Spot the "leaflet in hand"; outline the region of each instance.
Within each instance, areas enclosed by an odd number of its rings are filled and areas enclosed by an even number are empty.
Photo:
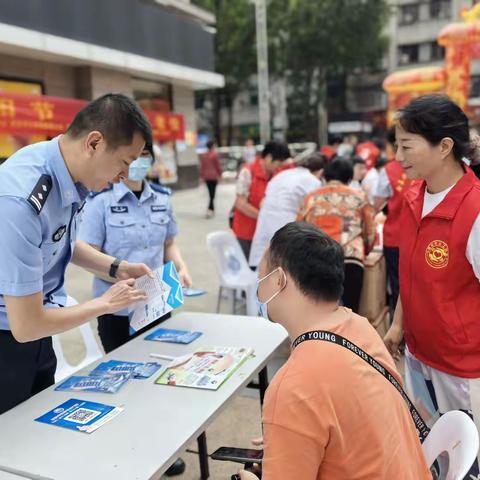
[[[237,347],[206,347],[198,349],[190,355],[180,357],[172,362],[161,376],[156,380],[155,384],[182,386],[205,389],[214,390],[218,389],[220,385],[232,375],[239,367],[253,352],[253,348]]]
[[[130,333],[133,334],[169,312],[183,305],[184,299],[183,292],[179,278],[173,262],[169,262],[153,272],[154,278],[145,275],[136,280],[135,287],[145,291],[148,299],[137,303],[133,306],[133,310],[129,313],[130,321]]]
[[[88,433],[91,433],[115,417],[124,410],[122,407],[116,407],[103,404],[75,399],[70,399],[52,410],[34,420],[39,422]]]
[[[120,374],[125,375],[129,378],[132,377],[136,379],[145,379],[151,377],[162,366],[155,362],[142,363],[140,362],[131,362],[114,360],[110,360],[105,362],[100,363],[95,369],[91,371],[90,376],[98,376],[102,377],[107,376],[115,376]]]
[[[189,344],[202,335],[202,333],[197,331],[191,331],[160,328],[159,328],[144,338],[147,340],[165,342],[183,344]]]
[[[129,380],[131,374],[117,374],[115,375],[93,376],[72,376],[56,387],[55,390],[60,391],[82,391],[87,392],[112,393],[117,393],[120,388]]]

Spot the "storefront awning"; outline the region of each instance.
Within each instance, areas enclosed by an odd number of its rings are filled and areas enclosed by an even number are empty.
[[[87,101],[66,98],[37,95],[29,95],[6,92],[0,92],[0,133],[22,135],[43,135],[52,137],[64,132],[78,111],[86,105]],[[180,140],[184,140],[185,134],[184,117],[180,114],[143,110],[151,123],[154,140],[162,142]]]

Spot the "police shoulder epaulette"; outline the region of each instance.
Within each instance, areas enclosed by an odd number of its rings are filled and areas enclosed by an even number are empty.
[[[172,191],[171,189],[162,185],[155,183],[152,182],[149,184],[152,189],[153,190],[160,193],[168,195],[171,195]]]
[[[52,177],[46,174],[42,174],[40,178],[31,192],[28,197],[27,200],[39,215],[47,199],[52,187]]]

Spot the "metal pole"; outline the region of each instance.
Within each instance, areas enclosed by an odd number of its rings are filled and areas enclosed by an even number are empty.
[[[266,5],[265,0],[253,0],[255,4],[256,16],[256,32],[257,54],[258,82],[259,115],[260,127],[260,138],[262,145],[269,141],[271,137],[270,118],[270,96],[269,83],[268,58],[267,19]]]

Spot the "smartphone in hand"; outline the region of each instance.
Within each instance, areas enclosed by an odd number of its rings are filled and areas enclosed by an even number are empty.
[[[221,447],[211,454],[211,458],[214,460],[228,461],[245,464],[246,463],[256,463],[261,464],[263,455],[263,450],[255,449],[247,449],[231,447]]]

